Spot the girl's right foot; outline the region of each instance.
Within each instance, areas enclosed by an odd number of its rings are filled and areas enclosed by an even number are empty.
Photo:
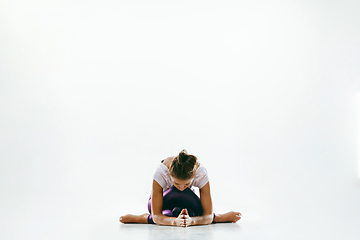
[[[122,223],[148,223],[147,219],[149,215],[150,214],[144,213],[146,214],[136,215],[128,214],[120,217],[119,220]]]

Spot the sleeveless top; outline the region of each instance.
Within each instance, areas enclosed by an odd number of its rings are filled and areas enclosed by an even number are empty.
[[[162,187],[164,191],[168,189],[173,186],[173,184],[170,177],[170,173],[168,168],[162,163],[160,163],[157,168],[153,176],[153,179]],[[208,181],[209,183],[209,180],[206,168],[201,164],[200,164],[196,171],[194,179],[188,188],[197,187],[200,189],[205,186]]]

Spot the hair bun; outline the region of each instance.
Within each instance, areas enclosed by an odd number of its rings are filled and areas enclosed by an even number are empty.
[[[188,153],[186,149],[184,149],[178,154],[181,155],[187,155]]]
[[[182,164],[186,163],[188,159],[188,153],[186,149],[184,149],[179,153],[178,157],[179,163]]]
[[[174,159],[169,169],[170,173],[171,176],[184,180],[186,180],[191,178],[195,175],[194,169],[197,159],[194,155],[189,155],[186,149],[183,149]]]

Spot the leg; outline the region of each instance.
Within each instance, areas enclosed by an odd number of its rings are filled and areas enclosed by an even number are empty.
[[[187,208],[188,212],[191,217],[198,216],[202,216],[203,212],[200,199],[192,190],[188,188],[182,191],[181,191],[174,187],[172,187],[171,190],[164,197],[163,209],[172,209],[174,216],[179,212],[180,213],[182,209]]]
[[[137,215],[128,214],[120,217],[119,220],[122,223],[148,223],[147,219],[149,215],[148,213],[143,213],[145,214]]]
[[[221,223],[232,222],[234,223],[241,219],[241,214],[242,213],[238,212],[231,211],[223,214],[215,214],[215,216],[213,222],[214,223]]]
[[[177,217],[180,213],[182,209],[187,208],[188,212],[191,217],[197,216],[201,216],[203,214],[202,209],[201,203],[199,198],[192,190],[188,188],[183,191],[178,190],[174,186],[163,192],[163,215],[173,217],[171,216]],[[151,214],[151,196],[148,202],[148,209],[150,214],[147,218],[148,223],[154,224]],[[170,211],[171,215],[169,214],[165,214],[165,211]]]
[[[151,198],[150,196],[148,203],[148,209],[150,214],[146,213],[141,215],[136,215],[128,214],[119,218],[119,221],[122,223],[145,223],[154,224],[151,214]],[[173,217],[171,216],[173,216],[171,211],[169,210],[164,210],[162,213],[167,216]]]

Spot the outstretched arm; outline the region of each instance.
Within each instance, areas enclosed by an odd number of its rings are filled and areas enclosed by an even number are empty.
[[[183,216],[180,214],[177,218],[175,217],[169,217],[162,214],[163,200],[163,190],[161,186],[154,180],[153,181],[152,193],[151,204],[151,209],[153,221],[157,224],[161,225],[180,226],[184,226],[184,221],[185,223]]]
[[[211,195],[210,190],[210,186],[209,181],[204,187],[200,189],[200,199],[203,210],[203,215],[198,217],[193,217],[192,216],[190,225],[204,225],[211,224],[213,220],[213,212]]]
[[[154,179],[153,181],[152,191],[151,204],[151,209],[153,220],[156,224],[163,225],[173,225],[174,219],[176,218],[171,218],[163,215],[162,213],[163,199],[163,189]]]

